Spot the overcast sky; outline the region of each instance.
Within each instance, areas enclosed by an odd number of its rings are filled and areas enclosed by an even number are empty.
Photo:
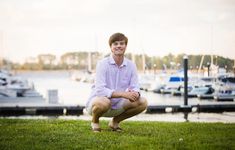
[[[122,32],[129,38],[129,42],[127,51],[135,53],[145,53],[149,55],[163,56],[169,53],[176,54],[182,53],[191,54],[208,54],[221,55],[235,60],[235,0],[117,0],[23,0],[0,0],[0,49],[1,55],[15,61],[21,61],[30,56],[37,56],[37,54],[50,53],[59,56],[64,53],[71,51],[90,51],[109,52],[108,39],[110,35],[116,32]]]

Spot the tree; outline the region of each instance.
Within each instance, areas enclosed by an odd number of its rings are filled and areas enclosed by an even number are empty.
[[[51,69],[54,67],[52,66],[55,62],[56,56],[51,54],[42,54],[38,55],[38,60],[40,67],[41,65],[43,69]]]

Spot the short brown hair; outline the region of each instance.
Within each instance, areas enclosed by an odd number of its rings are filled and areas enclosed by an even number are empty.
[[[109,41],[109,46],[113,45],[111,44],[117,41],[123,41],[124,39],[126,46],[128,42],[128,38],[123,34],[121,33],[114,33],[114,34],[110,36]]]

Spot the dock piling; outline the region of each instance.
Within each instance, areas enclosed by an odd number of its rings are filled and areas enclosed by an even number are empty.
[[[185,55],[184,58],[184,105],[187,106],[188,104],[188,72],[187,74],[188,70],[188,56]]]

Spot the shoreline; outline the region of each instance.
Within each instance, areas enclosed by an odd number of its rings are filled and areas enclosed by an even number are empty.
[[[189,113],[186,115],[183,113],[174,113],[154,114],[150,114],[142,113],[138,115],[128,119],[124,121],[131,121],[150,122],[167,122],[171,123],[176,122],[185,122],[204,123],[217,123],[234,124],[235,122],[235,112],[226,112],[222,113]],[[7,116],[5,117],[1,116],[0,119],[30,119],[35,120],[40,119],[44,120],[45,119],[50,119],[69,120],[84,120],[89,121],[91,120],[91,116],[85,113],[85,114],[77,116],[32,116],[28,115],[22,116]],[[101,117],[100,120],[102,121],[109,120],[112,118],[106,117]]]

